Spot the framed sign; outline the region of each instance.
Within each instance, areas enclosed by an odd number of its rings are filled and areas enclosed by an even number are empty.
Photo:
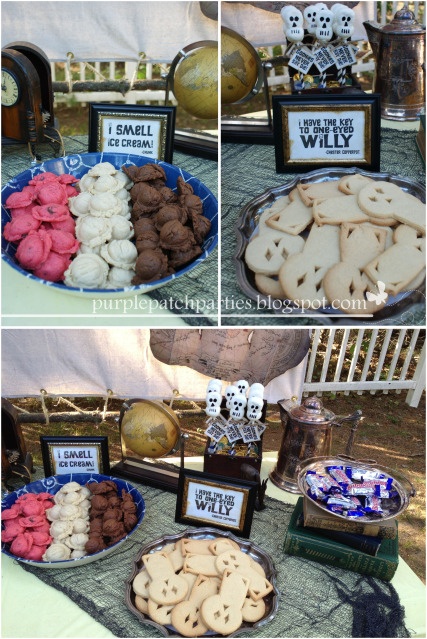
[[[380,94],[357,94],[342,95],[332,94],[311,95],[273,96],[273,125],[275,137],[276,171],[280,173],[311,170],[318,168],[331,166],[358,167],[376,171],[380,169]]]
[[[141,155],[172,163],[175,125],[176,107],[172,106],[119,105],[92,103],[89,110],[89,152],[103,152]]]
[[[71,436],[40,436],[42,454],[45,476],[79,473],[88,473],[109,474],[110,469],[108,447],[108,437],[104,436],[87,437]]]
[[[257,483],[244,480],[232,479],[216,475],[181,468],[179,480],[175,521],[182,523],[194,526],[207,525],[236,532],[243,537],[249,537],[254,511]]]

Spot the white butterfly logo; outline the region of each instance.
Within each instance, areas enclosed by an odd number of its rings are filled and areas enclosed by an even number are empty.
[[[385,284],[381,281],[377,281],[377,288],[379,292],[378,294],[367,291],[366,294],[368,301],[372,302],[376,301],[376,305],[379,305],[387,301],[388,293],[385,292]]]

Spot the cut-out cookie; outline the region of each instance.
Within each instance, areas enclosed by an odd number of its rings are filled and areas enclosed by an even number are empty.
[[[338,188],[338,181],[334,180],[335,181],[327,181],[316,183],[308,183],[304,184],[300,183],[296,186],[303,202],[308,206],[312,206],[315,200],[322,200],[337,197],[342,195]]]
[[[384,181],[374,181],[373,183],[366,186],[359,191],[357,198],[360,208],[371,217],[386,218],[394,218],[396,214],[402,206],[401,202],[404,196],[404,192],[395,184]]]
[[[340,243],[341,259],[344,262],[349,263],[361,269],[384,251],[386,242],[387,232],[385,228],[378,227],[376,228],[371,225],[365,224],[343,223],[341,227]]]
[[[385,306],[388,295],[381,295],[371,280],[356,265],[349,263],[342,262],[335,265],[328,270],[323,280],[323,285],[327,299],[334,309],[339,309],[348,314],[373,314]]]
[[[368,215],[363,211],[359,207],[356,195],[349,195],[345,196],[340,193],[340,197],[333,198],[315,202],[313,206],[313,215],[315,222],[319,225],[329,224],[332,225],[339,225],[344,222],[353,223],[361,223],[370,221]]]
[[[384,283],[386,291],[392,295],[396,295],[401,291],[425,269],[425,257],[421,250],[413,246],[402,243],[397,243],[388,249],[380,256],[368,264],[363,270],[374,283],[380,281]]]
[[[373,181],[373,179],[356,173],[352,175],[342,177],[338,182],[338,189],[343,193],[347,195],[357,195],[361,189],[369,183]]]
[[[300,252],[304,246],[304,239],[299,236],[294,236],[271,230],[256,236],[250,241],[246,249],[245,256],[245,260],[248,267],[256,273],[261,273],[267,275],[277,275],[278,271],[285,260],[289,255]]]

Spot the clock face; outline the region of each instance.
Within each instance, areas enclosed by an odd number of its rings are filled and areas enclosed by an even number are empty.
[[[13,73],[6,69],[2,67],[1,76],[1,105],[7,107],[15,105],[18,101],[20,92],[18,82],[16,78]]]

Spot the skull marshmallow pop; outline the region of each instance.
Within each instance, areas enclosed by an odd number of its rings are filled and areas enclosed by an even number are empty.
[[[300,42],[304,39],[303,14],[299,10],[292,6],[289,5],[282,8],[281,12],[281,16],[284,23],[283,30],[288,41],[292,43]]]

